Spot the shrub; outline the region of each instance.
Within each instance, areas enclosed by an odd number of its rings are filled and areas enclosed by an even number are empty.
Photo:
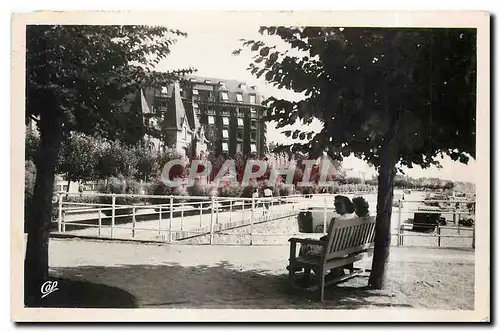
[[[281,196],[289,196],[294,194],[295,190],[293,184],[281,184],[277,187],[278,191],[278,195]]]
[[[236,197],[240,197],[243,191],[242,187],[238,185],[233,185],[227,184],[217,188],[217,193],[219,197],[226,197],[231,198]],[[231,203],[228,201],[224,201],[220,203],[223,205],[228,205]]]
[[[120,175],[117,177],[110,177],[103,191],[101,187],[101,193],[110,194],[141,194],[142,186],[138,181],[131,179],[126,179]],[[143,198],[135,197],[116,197],[115,202],[116,205],[133,205],[141,202],[145,202]],[[101,196],[99,200],[101,204],[112,204],[112,196]],[[118,214],[132,214],[132,208],[124,208],[119,210]],[[111,214],[111,210],[107,210],[106,213]]]
[[[176,187],[168,186],[162,181],[159,180],[148,186],[150,191],[148,193],[152,195],[173,196],[189,196],[188,192],[185,186],[180,186]],[[169,204],[170,200],[169,198],[151,198],[150,203],[155,205],[160,204]],[[173,200],[173,203],[179,203],[186,202],[186,200],[178,197]]]
[[[25,161],[25,177],[24,200],[24,212],[25,232],[26,230],[26,221],[28,220],[29,216],[28,216],[31,204],[34,191],[35,182],[36,176],[36,168],[34,163],[30,160]]]
[[[99,204],[100,202],[100,198],[96,196],[75,196],[69,195],[63,198],[64,203],[65,202],[78,203]]]

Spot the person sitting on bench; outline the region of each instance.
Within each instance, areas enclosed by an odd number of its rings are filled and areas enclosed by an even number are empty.
[[[336,195],[334,203],[336,214],[331,220],[338,220],[353,219],[357,217],[367,217],[369,214],[369,205],[363,197],[356,197],[351,201],[348,197],[340,195]],[[299,257],[315,255],[321,256],[323,253],[323,247],[319,245],[303,244],[299,250]],[[329,274],[325,277],[330,278],[340,277],[345,275],[344,268],[337,268],[331,270]],[[322,241],[327,241],[327,234],[319,239]],[[350,264],[347,268],[353,271],[354,267],[353,264]]]

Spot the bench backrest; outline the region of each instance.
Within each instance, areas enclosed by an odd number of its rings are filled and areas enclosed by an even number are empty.
[[[328,228],[328,243],[325,254],[325,259],[335,258],[362,251],[373,247],[375,234],[375,216],[370,217],[357,218],[338,220],[340,219],[332,219]]]

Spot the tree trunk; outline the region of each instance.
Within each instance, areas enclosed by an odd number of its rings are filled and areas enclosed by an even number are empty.
[[[58,154],[61,146],[62,136],[62,129],[61,122],[57,119],[55,110],[40,117],[40,147],[36,165],[37,169],[33,198],[28,217],[27,233],[28,233],[25,257],[25,273],[24,277],[25,285],[25,306],[39,306],[41,302],[41,294],[40,289],[43,283],[47,280],[48,274],[48,250],[49,230],[52,218],[52,197],[54,188],[55,168]]]
[[[386,266],[389,259],[389,251],[391,239],[391,223],[394,179],[396,171],[395,167],[396,159],[393,153],[391,153],[389,147],[385,147],[381,152],[381,164],[379,168],[377,202],[377,211],[375,233],[375,237],[374,254],[372,264],[372,268],[369,280],[369,285],[375,289],[381,289],[385,287]]]

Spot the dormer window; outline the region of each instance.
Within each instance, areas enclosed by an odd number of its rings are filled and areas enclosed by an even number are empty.
[[[240,90],[241,89],[245,89],[246,88],[246,84],[242,83],[240,84],[239,85]]]
[[[161,93],[163,94],[167,94],[168,92],[168,88],[164,86],[165,87],[161,87]]]
[[[236,96],[237,101],[239,102],[243,102],[243,95],[241,93],[237,93]]]
[[[228,99],[228,92],[223,91],[222,93],[221,91],[221,99],[225,101],[229,100]]]
[[[226,87],[226,86],[225,82],[221,82],[223,81],[219,82],[219,85],[221,89],[225,89]]]
[[[205,80],[206,85],[207,84],[211,84],[211,81],[209,80]]]
[[[250,95],[250,102],[251,104],[255,104],[256,102],[256,96],[254,95]]]
[[[198,89],[193,89],[193,95],[199,95],[199,93]]]

